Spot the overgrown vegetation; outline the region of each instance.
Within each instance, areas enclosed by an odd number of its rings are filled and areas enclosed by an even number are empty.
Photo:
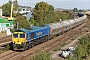
[[[0,48],[0,54],[6,51],[10,50],[10,46],[8,45],[2,48]]]
[[[60,45],[63,46],[64,46],[68,43],[65,42]]]
[[[61,47],[59,46],[57,47],[55,47],[53,51],[59,51]]]
[[[74,52],[74,57],[70,56],[66,59],[69,60],[80,60],[87,59],[88,56],[90,56],[90,34],[87,35],[82,37],[79,41],[79,43],[78,43],[76,48]]]
[[[90,28],[90,24],[89,26],[86,27],[89,28]]]
[[[79,34],[76,35],[71,38],[71,40],[75,40],[79,35]]]
[[[50,55],[52,55],[47,51],[41,51],[41,52],[33,57],[32,60],[53,60]]]
[[[90,28],[90,15],[87,15],[88,19],[89,24],[88,22],[89,26],[88,24],[87,28]]]

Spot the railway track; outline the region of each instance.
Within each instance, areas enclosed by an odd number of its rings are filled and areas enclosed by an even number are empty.
[[[4,45],[6,45],[10,43],[11,41],[11,35],[3,37],[0,37],[0,47]]]
[[[85,23],[80,26],[74,29],[59,36],[52,38],[54,39],[48,40],[48,41],[33,47],[33,48],[27,50],[22,52],[11,51],[11,50],[7,52],[0,54],[0,60],[13,60],[11,59],[16,60],[25,60],[29,59],[34,55],[40,51],[43,50],[47,50],[47,51],[51,50],[55,47],[63,43],[64,42],[70,41],[69,40],[70,38],[77,34],[80,34],[83,26],[85,26],[86,23]]]
[[[5,51],[5,55],[4,52],[1,56],[0,54],[0,60],[7,60],[15,56],[16,55],[17,55],[22,52],[18,52],[10,50],[6,52]]]

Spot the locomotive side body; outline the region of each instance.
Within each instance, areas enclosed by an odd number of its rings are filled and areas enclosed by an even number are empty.
[[[41,26],[37,27],[37,26],[32,27],[32,30],[30,30],[31,37],[30,41],[31,40],[37,39],[44,36],[49,35],[49,31],[50,27],[48,26],[43,25],[45,26]]]

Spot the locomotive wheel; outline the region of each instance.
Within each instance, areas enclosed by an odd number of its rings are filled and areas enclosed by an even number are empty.
[[[26,44],[26,49],[29,49],[29,43]]]
[[[24,45],[24,50],[27,50],[28,48],[27,44]]]
[[[32,44],[31,47],[34,47],[34,44]]]

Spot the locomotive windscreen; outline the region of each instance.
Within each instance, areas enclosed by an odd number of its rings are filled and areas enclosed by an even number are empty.
[[[20,38],[25,38],[25,34],[20,34]]]
[[[14,39],[15,38],[18,38],[18,34],[13,34]]]

